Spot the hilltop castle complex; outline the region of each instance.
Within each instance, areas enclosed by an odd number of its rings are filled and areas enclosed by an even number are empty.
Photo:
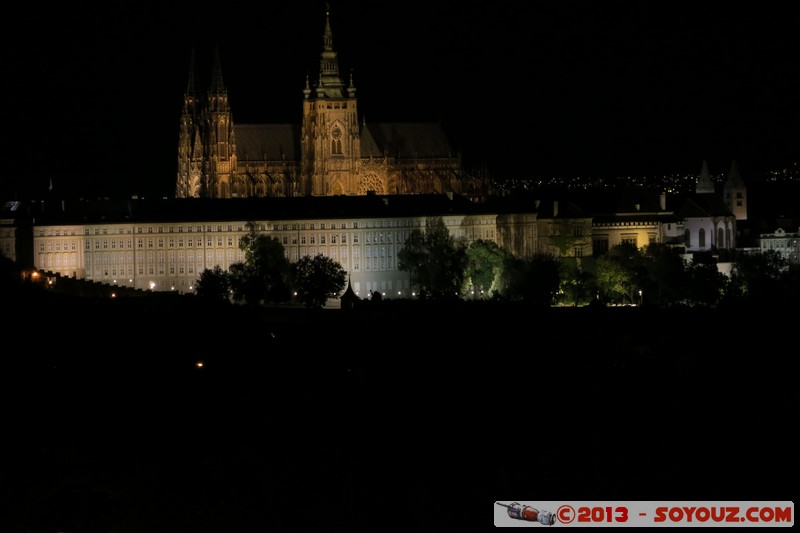
[[[353,291],[362,296],[376,290],[393,297],[414,296],[408,273],[398,269],[397,255],[412,231],[425,228],[428,217],[441,217],[455,239],[468,244],[479,239],[492,241],[519,258],[541,253],[578,258],[599,256],[623,241],[640,247],[661,242],[689,255],[699,252],[719,253],[752,246],[741,242],[737,224],[748,219],[748,193],[734,160],[724,184],[713,183],[704,161],[693,195],[668,195],[662,190],[593,191],[582,194],[561,192],[498,196],[486,183],[465,171],[438,123],[366,123],[359,116],[352,77],[346,85],[339,75],[329,17],[326,13],[319,78],[313,85],[306,79],[300,124],[234,124],[216,53],[210,90],[199,96],[192,57],[189,84],[180,111],[175,199],[20,204],[8,201],[0,215],[0,252],[23,265],[66,277],[143,290],[193,292],[203,270],[219,266],[224,270],[245,258],[238,241],[248,233],[248,224],[280,241],[290,262],[319,253],[338,261],[348,273]],[[796,227],[788,226],[771,235],[769,248],[780,248],[800,259]]]

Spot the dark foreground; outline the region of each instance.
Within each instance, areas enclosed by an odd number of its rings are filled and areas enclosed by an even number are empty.
[[[241,532],[300,527],[309,531],[375,531],[397,526],[412,531],[444,530],[462,521],[488,526],[494,501],[579,500],[798,500],[796,436],[799,403],[793,344],[777,340],[796,338],[796,322],[775,310],[726,311],[621,309],[543,309],[467,305],[439,309],[387,304],[354,312],[280,309],[258,312],[143,300],[81,303],[48,300],[46,308],[27,308],[15,325],[4,356],[4,449],[0,485],[4,530],[18,532]]]

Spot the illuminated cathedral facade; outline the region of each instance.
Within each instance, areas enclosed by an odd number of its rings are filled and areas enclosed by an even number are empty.
[[[460,153],[455,153],[440,123],[367,123],[359,117],[355,86],[351,75],[345,84],[340,74],[337,54],[334,49],[329,12],[326,12],[319,75],[315,83],[307,77],[303,91],[301,123],[297,124],[235,124],[220,66],[219,53],[215,52],[210,86],[201,98],[196,81],[194,56],[180,116],[177,171],[175,198],[227,198],[407,194],[437,194],[452,193],[477,198],[486,193],[486,182],[463,171]]]

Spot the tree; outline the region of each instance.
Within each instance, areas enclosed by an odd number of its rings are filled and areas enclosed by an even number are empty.
[[[345,288],[347,273],[338,262],[321,254],[317,254],[313,257],[305,256],[292,266],[293,280],[297,292],[298,298],[307,308],[316,309],[322,308],[329,299],[336,299]]]
[[[642,263],[645,272],[640,287],[644,292],[644,301],[654,305],[667,306],[679,302],[685,298],[688,279],[687,267],[679,253],[665,244],[661,243],[651,243],[644,247],[642,254]]]
[[[196,283],[196,293],[198,297],[211,301],[230,303],[230,287],[228,274],[217,264],[212,269],[204,269]]]
[[[730,289],[729,297],[735,300],[744,300],[752,302],[758,302],[777,301],[781,299],[784,288],[783,284],[784,272],[788,270],[788,262],[780,253],[773,249],[756,253],[742,253],[737,255],[731,274]]]
[[[686,300],[688,304],[698,306],[713,307],[717,306],[726,291],[726,288],[729,281],[727,277],[719,271],[716,262],[712,261],[694,261],[687,269],[687,277]]]
[[[623,242],[612,247],[608,252],[597,259],[596,268],[596,280],[599,291],[603,300],[618,301],[624,303],[626,299],[631,303],[636,302],[634,294],[637,289],[641,290],[644,284],[643,280],[646,272],[640,251],[635,245]]]
[[[446,226],[442,217],[427,217],[424,232],[417,229],[411,232],[403,247],[398,253],[398,269],[409,272],[412,285],[417,287],[421,299],[451,299],[458,298],[462,287],[467,263],[467,255],[463,245],[456,243]]]
[[[239,248],[246,253],[244,262],[234,263],[229,268],[229,281],[234,301],[243,301],[251,305],[257,305],[263,302],[273,302],[278,303],[287,301],[291,298],[288,281],[290,273],[290,264],[285,255],[284,247],[278,239],[262,234],[257,234],[254,222],[247,222],[249,233],[240,239]]]
[[[564,302],[570,302],[576,307],[583,301],[588,301],[592,299],[594,294],[594,277],[593,273],[594,265],[593,258],[569,257],[562,257],[560,260],[560,292],[563,296]]]
[[[537,253],[528,258],[524,259],[512,255],[508,255],[503,262],[502,268],[498,281],[499,295],[508,300],[520,300],[537,305],[548,306],[552,305],[559,290],[560,282],[560,263],[557,257],[551,254],[543,253]]]
[[[465,287],[471,287],[480,295],[488,295],[495,283],[495,279],[500,271],[506,252],[494,241],[479,239],[470,244],[466,249],[467,260],[464,278]]]

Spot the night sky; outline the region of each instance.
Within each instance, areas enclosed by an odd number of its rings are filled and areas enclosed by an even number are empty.
[[[382,3],[349,0],[330,3],[333,37],[343,78],[353,72],[361,114],[368,121],[441,121],[468,165],[484,166],[497,177],[608,176],[698,173],[705,158],[712,173],[726,173],[735,157],[745,178],[800,161],[800,36],[789,4],[753,5],[713,2],[675,3],[629,2],[411,1]],[[8,21],[18,29],[2,36],[5,115],[10,118],[2,146],[5,167],[0,184],[1,196],[36,197],[45,194],[52,178],[55,195],[173,195],[174,189],[178,120],[192,46],[201,65],[209,61],[213,46],[218,43],[235,122],[300,122],[305,74],[317,78],[326,3],[319,1],[276,3],[227,2],[212,10],[195,3],[164,4],[147,1],[125,5],[72,2],[45,8],[27,3]]]

